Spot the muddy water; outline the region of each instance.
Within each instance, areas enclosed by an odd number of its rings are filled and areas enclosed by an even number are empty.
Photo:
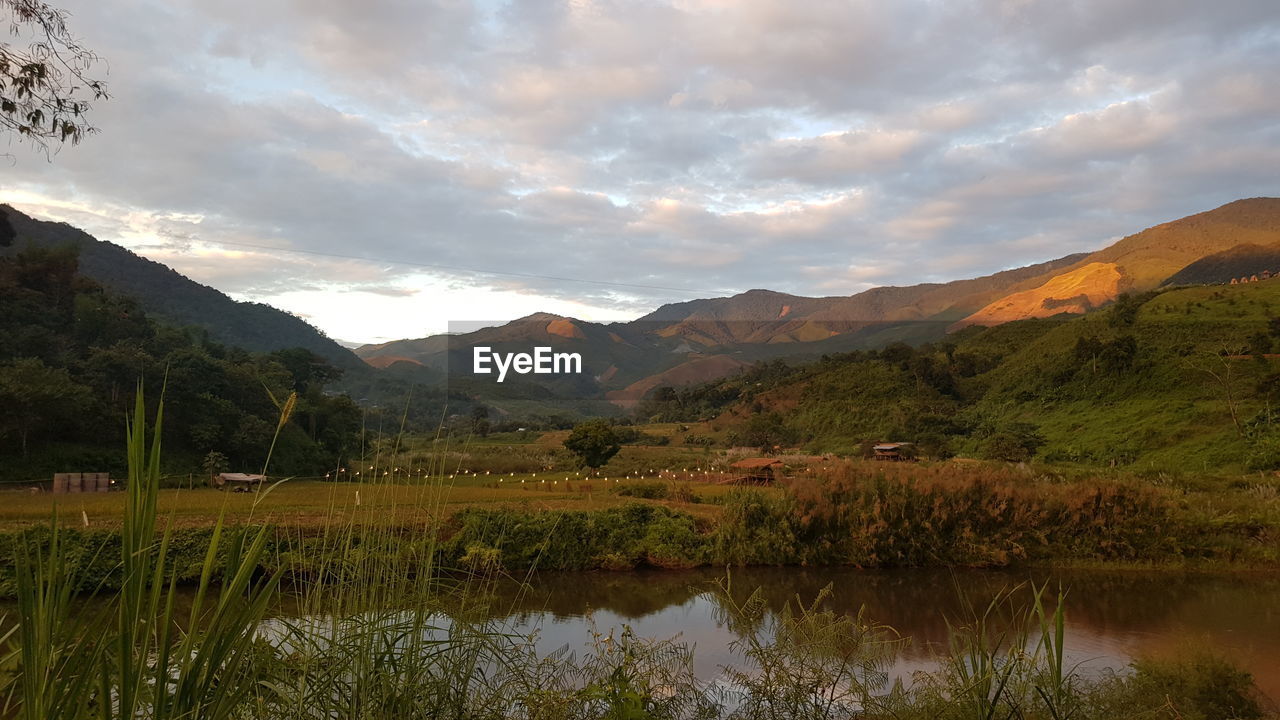
[[[1066,589],[1067,654],[1086,674],[1125,669],[1134,656],[1176,653],[1194,645],[1208,645],[1225,653],[1253,673],[1261,689],[1272,699],[1280,699],[1280,574],[1187,574],[1163,571],[1025,571],[921,570],[789,569],[742,569],[731,574],[732,593],[740,598],[761,587],[774,610],[798,595],[808,602],[829,583],[834,588],[830,608],[853,613],[864,607],[867,616],[911,639],[900,655],[894,676],[908,677],[912,671],[935,667],[936,654],[946,648],[948,619],[962,622],[966,615],[965,603],[981,608],[1004,589],[1032,581]],[[539,650],[585,650],[592,628],[602,631],[628,624],[639,636],[679,639],[695,646],[695,670],[705,679],[717,678],[723,665],[742,665],[731,646],[736,637],[727,625],[714,586],[724,571],[541,574],[519,587],[513,583],[499,591],[491,613],[519,630],[537,630]]]

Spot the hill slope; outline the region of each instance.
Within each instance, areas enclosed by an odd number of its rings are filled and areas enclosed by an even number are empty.
[[[1108,247],[1088,255],[1072,265],[1028,279],[1012,288],[1006,296],[997,299],[957,323],[956,328],[974,324],[991,325],[1019,318],[1046,317],[1057,313],[1077,297],[1080,284],[1070,280],[1053,282],[1063,276],[1073,276],[1089,266],[1108,267],[1119,279],[1089,286],[1086,293],[1092,305],[1113,300],[1121,293],[1131,291],[1140,292],[1157,287],[1184,268],[1206,257],[1244,244],[1273,245],[1280,243],[1280,198],[1254,198],[1232,202],[1215,209],[1156,226],[1122,239]]]
[[[1015,459],[1034,455],[1050,461],[1165,470],[1280,470],[1280,390],[1280,278],[1248,284],[1189,287],[1151,291],[1083,316],[1019,320],[992,327],[972,326],[948,338],[945,344],[890,348],[831,357],[806,367],[771,367],[709,385],[667,394],[665,402],[647,401],[641,410],[666,421],[716,417],[712,424],[734,442],[804,444],[814,451],[857,452],[862,443],[892,440],[915,441],[925,454]]]
[[[1224,251],[1204,257],[1188,265],[1165,281],[1163,285],[1224,284],[1237,280],[1250,278],[1268,272],[1273,275],[1280,272],[1280,245],[1262,246],[1254,244],[1243,244]]]
[[[15,236],[11,245],[0,252],[15,253],[28,246],[51,248],[70,246],[78,248],[80,272],[111,290],[135,298],[149,314],[174,324],[204,328],[215,341],[255,351],[269,351],[303,346],[345,370],[363,369],[363,364],[353,353],[298,317],[261,303],[237,302],[219,291],[189,279],[166,266],[143,257],[113,243],[102,241],[66,224],[35,220],[6,205],[0,205],[0,209],[12,226]]]

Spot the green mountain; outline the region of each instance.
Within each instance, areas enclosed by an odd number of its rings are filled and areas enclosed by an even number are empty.
[[[79,272],[110,290],[135,298],[151,316],[171,324],[202,328],[217,342],[259,352],[301,347],[316,353],[343,370],[362,370],[364,364],[348,349],[333,341],[301,318],[261,303],[238,302],[219,291],[191,280],[164,265],[140,256],[120,246],[97,239],[67,224],[36,220],[6,205],[0,204],[0,211],[12,228],[13,238],[8,247],[0,247],[0,254],[13,255],[29,247],[53,249],[71,246],[79,252]]]
[[[201,468],[260,472],[272,447],[272,469],[291,474],[320,475],[360,450],[361,426],[369,417],[347,397],[327,389],[341,372],[312,351],[295,347],[259,354],[213,342],[203,334],[157,322],[134,298],[115,293],[79,272],[75,248],[28,247],[18,252],[0,255],[0,408],[0,484],[47,479],[53,472],[121,472],[124,420],[133,407],[134,391],[141,383],[153,405],[163,393],[165,404],[163,430],[167,462],[184,483]],[[298,398],[288,423],[280,427],[278,403],[296,392]]]
[[[804,366],[771,365],[708,385],[659,393],[642,403],[639,411],[662,421],[713,418],[711,426],[737,444],[806,446],[812,450],[856,452],[870,442],[907,441],[923,455],[1015,459],[1035,457],[1051,461],[1156,470],[1280,470],[1280,356],[1270,351],[1280,348],[1280,278],[1248,284],[1169,288],[1125,296],[1105,309],[1079,317],[1063,316],[1015,321],[992,327],[973,326],[942,341],[913,348],[905,345],[835,356]]]

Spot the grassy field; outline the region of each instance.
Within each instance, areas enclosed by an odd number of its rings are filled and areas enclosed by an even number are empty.
[[[676,477],[588,478],[562,473],[518,473],[502,476],[469,475],[420,480],[400,477],[388,482],[330,482],[311,480],[286,481],[263,493],[236,493],[207,488],[160,490],[157,509],[161,518],[171,518],[177,528],[212,525],[222,513],[231,524],[252,521],[284,526],[312,527],[345,522],[353,518],[379,518],[405,524],[419,523],[469,507],[508,508],[526,511],[553,510],[599,510],[634,502],[664,505],[702,518],[717,518],[720,506],[715,501],[734,488],[707,482],[705,474],[676,472]],[[55,508],[66,525],[83,525],[87,518],[90,527],[117,527],[122,520],[126,494],[120,492],[61,495],[7,492],[0,496],[0,530],[46,523]],[[646,499],[619,494],[620,489],[657,483],[687,484],[698,502]]]

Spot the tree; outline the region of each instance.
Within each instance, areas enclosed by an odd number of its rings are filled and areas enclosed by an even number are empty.
[[[24,358],[0,369],[0,407],[5,409],[0,415],[0,434],[15,432],[19,435],[23,457],[27,456],[30,434],[72,421],[90,401],[91,394],[88,388],[75,382],[65,369],[47,367],[40,359]]]
[[[81,45],[66,25],[67,13],[38,0],[0,0],[0,21],[7,19],[12,42],[0,42],[0,128],[16,133],[47,153],[51,144],[78,143],[83,137],[97,131],[86,119],[92,103],[108,97],[106,85],[89,75],[99,57]]]
[[[334,367],[324,358],[306,348],[294,347],[272,352],[269,357],[282,365],[290,373],[293,390],[302,394],[312,387],[321,387],[341,377],[343,373],[341,369]]]
[[[227,457],[219,451],[213,450],[206,454],[202,462],[202,468],[209,479],[212,480],[214,476],[226,471],[229,466]]]
[[[606,464],[620,449],[620,442],[617,434],[610,423],[603,419],[594,419],[575,426],[570,435],[564,442],[564,447],[576,456],[583,466],[597,468]]]
[[[0,247],[7,247],[11,245],[16,238],[16,232],[4,209],[0,207]]]

